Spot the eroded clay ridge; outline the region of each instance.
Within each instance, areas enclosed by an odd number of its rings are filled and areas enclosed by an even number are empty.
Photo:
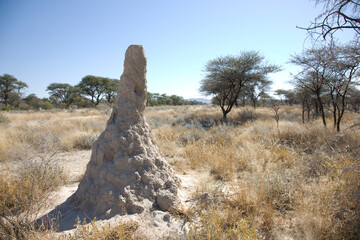
[[[87,166],[86,172],[76,192],[72,198],[73,203],[78,206],[80,211],[84,211],[91,217],[109,217],[119,214],[125,214],[140,213],[146,210],[158,209],[166,211],[178,203],[177,190],[178,180],[161,155],[160,151],[153,141],[144,116],[147,89],[146,72],[146,59],[143,47],[139,45],[131,45],[127,50],[125,55],[124,70],[120,80],[120,85],[112,112],[105,130],[93,145],[91,159]]]

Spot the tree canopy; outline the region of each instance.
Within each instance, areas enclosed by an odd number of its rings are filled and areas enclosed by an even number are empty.
[[[208,96],[210,95],[214,96],[215,102],[221,107],[223,114],[223,118],[226,119],[226,115],[230,112],[232,108],[240,96],[241,93],[244,93],[245,86],[265,80],[266,74],[273,72],[279,71],[279,66],[264,63],[264,57],[259,52],[251,51],[244,51],[238,56],[231,56],[220,57],[209,61],[205,66],[205,70],[206,76],[201,82],[200,92]]]
[[[103,78],[103,82],[104,96],[107,102],[110,103],[115,99],[117,91],[119,87],[119,84],[120,80],[115,79]]]
[[[109,104],[111,101],[115,98],[117,89],[119,84],[119,80],[115,79],[111,79],[103,77],[96,76],[90,75],[86,75],[88,76],[83,77],[81,81],[77,86],[79,88],[82,95],[90,97],[93,105],[98,105],[102,99],[104,96]]]
[[[21,81],[17,80],[14,76],[7,74],[2,74],[4,75],[0,76],[0,91],[1,97],[6,107],[9,104],[9,100],[8,102],[11,93],[13,93],[19,96],[20,94],[21,89],[29,87],[27,85],[27,84]]]

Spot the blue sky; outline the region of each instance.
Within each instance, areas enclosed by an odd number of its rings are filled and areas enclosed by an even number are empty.
[[[26,82],[29,86],[25,94],[34,93],[40,97],[47,97],[46,87],[55,82],[76,85],[86,74],[120,79],[122,73],[125,51],[130,44],[140,44],[144,46],[148,62],[148,91],[155,93],[175,94],[186,98],[202,96],[199,92],[200,81],[204,75],[203,70],[207,61],[214,58],[231,54],[235,55],[244,50],[253,50],[260,51],[270,63],[281,65],[284,71],[269,76],[274,83],[273,89],[292,87],[287,83],[291,78],[289,72],[296,72],[296,67],[287,63],[291,54],[300,53],[311,42],[306,40],[306,32],[295,27],[306,26],[321,12],[321,7],[316,7],[312,0],[254,0],[250,1],[226,0],[103,0],[0,0],[0,75],[7,73],[13,75],[19,80]]]

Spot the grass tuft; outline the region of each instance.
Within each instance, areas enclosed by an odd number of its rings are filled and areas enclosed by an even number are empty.
[[[96,218],[88,224],[84,218],[83,223],[78,219],[77,227],[74,233],[64,234],[61,237],[62,240],[75,240],[79,239],[98,240],[122,240],[135,239],[139,239],[139,235],[138,237],[135,233],[139,226],[138,222],[121,222],[115,226],[111,226],[110,224],[99,226],[96,223]]]

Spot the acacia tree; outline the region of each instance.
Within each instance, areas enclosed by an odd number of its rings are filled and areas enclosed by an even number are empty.
[[[266,79],[260,79],[257,81],[251,81],[247,84],[246,89],[246,94],[251,102],[252,102],[254,108],[256,108],[257,100],[265,94],[270,89],[270,85],[273,83],[270,80]]]
[[[97,105],[99,104],[101,99],[104,92],[104,78],[90,75],[86,75],[88,76],[83,77],[81,81],[81,82],[76,86],[80,88],[82,94],[91,98],[92,105]]]
[[[334,127],[335,127],[339,133],[340,129],[341,120],[344,114],[346,106],[346,100],[348,96],[348,91],[356,85],[358,84],[359,76],[358,71],[360,67],[360,45],[355,43],[356,44],[350,44],[338,47],[334,47],[334,51],[336,56],[336,60],[334,61],[332,66],[333,76],[327,80],[327,85],[328,85],[333,107]]]
[[[8,106],[9,101],[9,97],[11,93],[15,93],[19,96],[22,89],[28,87],[27,84],[21,81],[17,80],[14,76],[7,74],[2,74],[4,75],[0,76],[0,92],[2,96],[5,106]]]
[[[315,19],[308,28],[302,28],[307,30],[311,34],[317,34],[321,35],[325,39],[328,35],[332,36],[336,31],[345,29],[349,29],[354,30],[357,37],[360,37],[360,0],[315,0],[316,4],[323,4],[323,12],[318,16]]]
[[[67,101],[69,97],[70,94],[69,91],[72,86],[70,84],[62,83],[51,83],[47,88],[46,90],[49,92],[50,96],[50,97],[54,102],[56,104],[61,103],[59,102],[67,103]]]
[[[309,50],[301,55],[296,55],[292,57],[291,62],[303,67],[303,70],[295,76],[295,84],[301,88],[306,88],[312,92],[316,97],[318,106],[321,113],[324,126],[326,126],[326,123],[324,109],[324,100],[327,96],[332,106],[334,127],[340,132],[340,125],[346,106],[346,101],[349,89],[353,88],[358,82],[360,63],[360,46],[357,42],[341,46],[337,46],[332,43],[328,46]]]
[[[296,95],[294,91],[292,90],[278,89],[274,91],[275,95],[279,96],[281,101],[286,101],[284,102],[290,105],[293,105],[296,101]]]
[[[304,69],[294,76],[295,85],[306,88],[313,92],[316,97],[317,102],[322,118],[323,124],[326,128],[326,121],[323,101],[322,96],[325,91],[326,85],[326,81],[332,76],[331,67],[333,59],[333,55],[331,54],[331,50],[327,47],[321,47],[307,50],[301,54],[292,56],[290,62],[300,66]]]
[[[278,71],[280,67],[273,65],[268,65],[263,63],[264,57],[257,52],[253,51],[244,51],[238,56],[232,56],[220,57],[209,61],[205,66],[205,70],[206,76],[201,82],[200,92],[207,96],[213,95],[215,101],[221,108],[223,115],[223,119],[226,120],[226,117],[238,99],[241,93],[244,89],[245,84],[252,81],[258,81],[264,79],[267,73]]]
[[[57,104],[61,103],[65,105],[66,108],[70,107],[70,106],[78,101],[80,97],[80,89],[77,87],[69,85],[71,84],[61,83],[52,83],[47,87],[47,91],[49,91],[50,95],[50,99],[51,99],[53,103]]]
[[[313,94],[308,88],[302,87],[296,87],[294,91],[294,97],[301,103],[302,109],[302,123],[305,124],[305,112],[307,112],[307,120],[309,123],[310,119],[310,113],[312,109],[312,100],[314,95]]]

